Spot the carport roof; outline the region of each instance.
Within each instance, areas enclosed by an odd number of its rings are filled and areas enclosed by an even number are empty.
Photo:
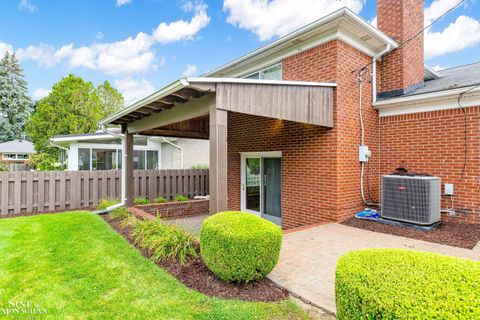
[[[175,105],[182,104],[201,97],[210,92],[214,92],[216,84],[239,84],[292,86],[315,87],[336,87],[336,83],[312,82],[294,81],[272,80],[245,79],[231,78],[196,77],[182,78],[170,84],[147,97],[141,100],[105,119],[100,122],[100,125],[114,124],[119,125],[128,123],[139,120],[161,111],[173,108]]]

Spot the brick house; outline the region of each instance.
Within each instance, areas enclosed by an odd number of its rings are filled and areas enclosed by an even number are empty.
[[[457,221],[480,223],[480,87],[480,64],[437,72],[424,65],[423,34],[403,46],[398,46],[423,28],[423,1],[399,1],[377,0],[378,30],[348,9],[341,9],[201,77],[181,79],[103,121],[102,125],[111,124],[121,125],[124,133],[124,147],[128,159],[133,134],[156,135],[210,139],[210,213],[226,210],[245,210],[273,221],[286,229],[328,221],[343,221],[369,205],[380,201],[381,176],[402,167],[414,172],[440,176],[443,183],[452,183],[455,187],[454,196],[442,196],[442,209],[454,209]],[[367,162],[359,162],[359,145],[368,146],[371,154]],[[124,189],[124,200],[130,203],[132,191],[127,183]],[[123,174],[127,181],[132,169],[126,166]]]

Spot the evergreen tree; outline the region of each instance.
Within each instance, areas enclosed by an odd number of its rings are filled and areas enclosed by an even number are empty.
[[[23,71],[15,54],[6,53],[0,61],[0,142],[10,141],[16,139],[25,139],[25,126],[26,122],[33,110],[33,104],[28,94],[27,82],[24,78]]]

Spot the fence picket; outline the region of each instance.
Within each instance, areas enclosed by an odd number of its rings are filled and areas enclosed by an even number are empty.
[[[119,170],[112,171],[48,172],[0,172],[0,215],[24,212],[36,212],[64,210],[72,210],[96,206],[101,198],[107,196],[120,198],[121,192],[121,175]],[[197,195],[208,195],[208,170],[134,170],[135,197],[146,197],[152,199],[159,196],[174,198],[176,194],[183,194],[192,198]]]

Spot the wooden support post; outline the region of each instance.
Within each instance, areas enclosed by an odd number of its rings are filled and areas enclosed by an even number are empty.
[[[122,164],[122,179],[124,179],[122,183],[122,195],[124,194],[127,206],[129,207],[133,205],[134,196],[133,165],[133,152],[134,142],[133,137],[134,135],[126,130],[126,126],[122,126],[122,132],[124,135],[122,150],[123,161]]]
[[[227,210],[227,128],[227,117],[228,111],[217,109],[214,102],[210,107],[210,160],[209,181],[210,201],[209,210],[211,214]]]

